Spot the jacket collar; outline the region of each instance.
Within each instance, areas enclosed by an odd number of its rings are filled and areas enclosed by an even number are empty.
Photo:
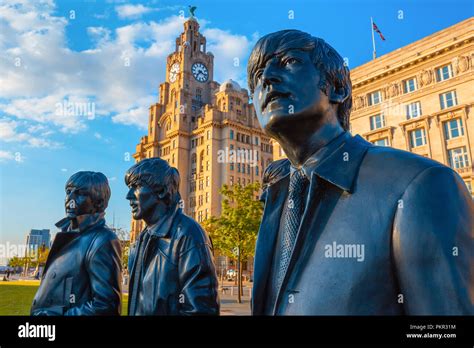
[[[105,224],[104,215],[105,217],[105,212],[100,212],[102,213],[88,214],[81,215],[75,218],[78,223],[78,227],[75,229],[72,228],[72,218],[66,217],[57,222],[55,225],[57,227],[63,232],[70,232],[81,233],[89,229],[89,228],[98,224]]]
[[[368,143],[358,135],[354,137],[347,131],[332,140],[325,146],[316,152],[303,164],[302,169],[306,177],[311,180],[313,173],[322,179],[338,187],[347,192],[352,193],[354,180],[358,172],[358,169],[366,151],[370,144]],[[297,169],[290,165],[290,173]]]
[[[181,207],[180,209],[179,204],[175,204],[175,205],[171,207],[162,219],[155,224],[147,227],[146,228],[148,232],[151,235],[161,238],[166,237],[169,235],[173,221],[174,221],[175,216],[181,212]]]

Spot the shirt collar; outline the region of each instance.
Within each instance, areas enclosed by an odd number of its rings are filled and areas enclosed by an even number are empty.
[[[352,192],[354,179],[356,175],[362,159],[370,144],[364,141],[360,136],[352,137],[351,133],[347,131],[337,136],[322,148],[309,157],[307,161],[303,164],[302,169],[307,179],[311,180],[313,173],[319,177],[331,183],[348,192]],[[290,172],[293,173],[297,168],[290,166]]]
[[[78,227],[74,229],[72,226],[72,222],[73,218],[67,217],[62,219],[55,224],[56,227],[60,228],[62,232],[74,232],[79,233],[83,232],[93,226],[100,223],[105,224],[104,215],[105,217],[105,211],[100,213],[88,214],[81,215],[75,218],[78,223]]]
[[[153,225],[146,227],[146,231],[151,235],[158,237],[166,237],[169,233],[172,224],[177,213],[181,211],[179,204],[174,204],[176,205],[172,206],[162,219]]]

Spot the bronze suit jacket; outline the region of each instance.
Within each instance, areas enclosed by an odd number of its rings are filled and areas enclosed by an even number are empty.
[[[84,215],[84,219],[77,230],[70,230],[70,220],[65,218],[55,225],[63,230],[57,234],[47,259],[40,286],[35,296],[31,309],[31,315],[63,315],[67,316],[90,315],[121,315],[121,246],[116,234],[105,225],[104,213],[88,215]]]
[[[449,168],[435,161],[393,148],[374,146],[358,136],[353,137],[347,132],[342,143],[320,161],[304,166],[306,175],[311,178],[306,206],[286,274],[277,295],[272,314],[279,315],[455,315],[474,314],[473,306],[474,288],[473,284],[474,244],[473,204],[471,196],[459,175]],[[265,171],[262,199],[265,206],[256,246],[252,311],[254,315],[263,315],[271,264],[283,206],[288,192],[290,163],[285,159],[273,162]]]

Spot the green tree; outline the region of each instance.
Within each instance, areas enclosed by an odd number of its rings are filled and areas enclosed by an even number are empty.
[[[223,195],[221,217],[212,217],[204,221],[204,227],[211,237],[214,247],[220,253],[237,261],[238,279],[238,302],[241,303],[242,285],[242,261],[254,255],[256,239],[263,211],[263,205],[257,198],[260,187],[260,183],[253,183],[243,187],[240,185],[232,185],[234,186],[223,185],[219,192]]]
[[[17,256],[13,256],[15,257],[10,258],[8,262],[8,266],[11,267],[15,267],[13,268],[19,267],[23,267],[24,265],[24,260],[21,258]]]

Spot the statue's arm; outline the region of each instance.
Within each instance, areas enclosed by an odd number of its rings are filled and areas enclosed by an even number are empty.
[[[396,300],[402,300],[405,313],[409,315],[457,315],[474,314],[473,303],[474,283],[473,285],[474,243],[473,201],[462,179],[452,169],[442,166],[435,166],[424,170],[414,178],[399,201],[393,227],[392,243],[393,258],[401,296]]]
[[[180,254],[178,268],[181,290],[178,296],[180,315],[219,315],[219,303],[217,289],[217,278],[210,245],[206,243],[194,242],[189,238],[185,238],[189,240],[183,244],[187,246],[181,250],[185,250]]]
[[[120,315],[121,305],[121,249],[120,242],[116,239],[104,238],[104,240],[100,241],[87,258],[86,263],[90,279],[90,284],[92,292],[92,299],[79,306],[74,306],[66,311],[64,315],[68,316],[87,315]]]

